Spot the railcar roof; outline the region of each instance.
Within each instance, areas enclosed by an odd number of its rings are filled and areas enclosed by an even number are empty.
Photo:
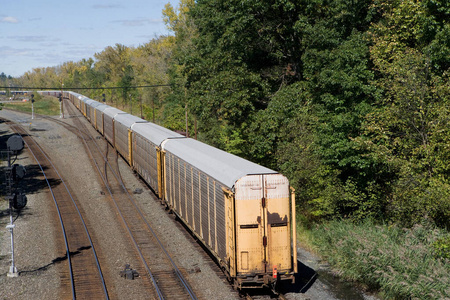
[[[133,115],[126,113],[121,113],[117,115],[114,118],[115,121],[120,123],[129,128],[135,123],[147,123],[148,121],[143,120],[143,119]]]
[[[132,126],[132,130],[138,134],[149,140],[156,145],[160,146],[163,141],[167,139],[174,138],[184,138],[184,136],[168,129],[153,123],[149,122],[147,123],[137,123]]]
[[[98,106],[100,103],[101,105],[101,103],[95,100],[90,99],[86,101],[86,104],[92,107]]]
[[[93,100],[85,96],[81,95],[78,97],[81,101],[82,101],[86,103],[88,100]]]
[[[246,175],[265,174],[277,174],[277,172],[249,161],[193,139],[187,138],[183,139],[172,139],[165,142],[163,147],[166,151],[175,155],[224,184],[231,189],[234,187],[235,182]]]
[[[106,104],[101,104],[97,106],[96,105],[95,109],[102,112],[106,109],[108,108],[112,108],[112,107]]]
[[[121,113],[126,114],[126,113],[116,108],[113,107],[109,107],[107,108],[102,112],[106,115],[107,115],[112,118],[118,114]]]

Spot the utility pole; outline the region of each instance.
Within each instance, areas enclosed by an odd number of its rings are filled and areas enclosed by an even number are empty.
[[[140,104],[140,117],[143,118],[143,109],[142,96],[139,96]]]
[[[63,102],[63,95],[64,95],[63,93],[64,83],[61,83],[61,105],[62,109],[61,107],[62,113],[62,118],[64,118],[64,110],[63,105],[64,107]]]
[[[131,94],[129,94],[130,104],[130,113],[132,116],[132,98]]]
[[[153,95],[152,100],[152,120],[154,124],[155,122],[155,100]]]
[[[185,87],[185,119],[186,133],[186,137],[189,137],[188,126],[188,110],[187,95],[187,91]]]

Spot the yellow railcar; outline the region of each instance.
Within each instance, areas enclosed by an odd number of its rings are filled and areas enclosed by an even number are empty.
[[[115,108],[102,104],[86,108],[86,106],[97,102],[75,93],[68,92],[74,103],[79,103],[79,108],[86,116],[86,111],[94,110],[94,117],[90,114],[91,122],[153,189],[158,197],[176,214],[211,253],[236,288],[257,288],[265,286],[272,286],[280,280],[294,280],[294,274],[297,269],[295,218],[295,198],[286,177],[274,171],[200,142],[180,135],[170,130],[128,114]]]

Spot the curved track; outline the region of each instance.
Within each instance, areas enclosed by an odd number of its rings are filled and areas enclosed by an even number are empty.
[[[83,299],[109,299],[108,293],[93,242],[89,233],[88,227],[77,204],[77,201],[70,192],[68,187],[60,174],[50,159],[43,150],[30,135],[28,135],[24,128],[19,125],[7,120],[4,120],[10,127],[15,132],[22,136],[25,144],[39,166],[48,186],[58,214],[58,218],[61,226],[62,234],[60,238],[64,240],[65,250],[65,254],[56,259],[62,262],[67,260],[67,268],[62,277],[62,298]]]
[[[77,117],[81,114],[70,104],[65,106],[73,117],[74,127],[62,121],[61,123],[70,130],[76,133],[83,141],[95,167],[105,187],[108,192],[119,217],[135,248],[136,252],[142,263],[142,267],[153,287],[152,291],[157,299],[197,299],[197,296],[185,278],[184,272],[178,268],[175,261],[164,247],[151,225],[147,220],[121,180],[117,158],[117,152],[106,142],[105,155],[102,148],[90,134],[84,123]]]

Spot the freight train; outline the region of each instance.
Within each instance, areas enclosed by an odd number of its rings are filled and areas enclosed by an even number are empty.
[[[295,208],[295,197],[286,177],[274,171],[175,132],[74,92],[64,91],[63,97],[69,100],[105,138],[150,187],[161,201],[183,222],[213,256],[235,288],[240,289],[250,288],[273,287],[280,281],[294,281],[294,275],[297,268]],[[42,91],[43,95],[59,96],[58,92]]]

